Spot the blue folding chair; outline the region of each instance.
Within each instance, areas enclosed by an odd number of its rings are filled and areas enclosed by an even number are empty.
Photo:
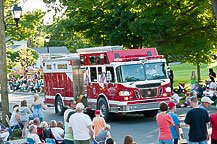
[[[35,140],[31,138],[27,138],[27,143],[30,144],[35,144]]]
[[[46,138],[45,140],[47,144],[56,144],[55,140],[51,138]]]

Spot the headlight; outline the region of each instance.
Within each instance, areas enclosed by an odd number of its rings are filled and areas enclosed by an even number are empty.
[[[171,92],[171,88],[169,87],[167,87],[165,88],[166,92]]]
[[[130,94],[130,92],[128,91],[120,91],[119,94],[119,96],[129,96]]]

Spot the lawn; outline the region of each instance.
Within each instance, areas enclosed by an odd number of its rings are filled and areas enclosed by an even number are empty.
[[[177,87],[178,85],[178,83],[185,83],[188,89],[190,88],[190,78],[192,71],[196,71],[195,72],[197,76],[197,67],[193,65],[189,64],[178,64],[176,65],[170,65],[170,69],[174,71],[174,87]],[[209,65],[207,64],[201,64],[201,81],[203,81],[199,83],[204,83],[204,80],[206,80],[210,77],[208,77],[209,71],[208,73],[209,69],[208,67]],[[213,68],[214,71],[217,72],[216,68]]]

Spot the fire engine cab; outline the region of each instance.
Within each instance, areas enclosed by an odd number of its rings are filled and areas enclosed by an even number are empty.
[[[162,55],[158,55],[157,50],[153,48],[123,50],[123,46],[106,46],[104,47],[78,49],[76,54],[71,54],[61,58],[44,60],[43,65],[44,81],[45,95],[45,102],[49,105],[55,106],[55,112],[63,115],[65,108],[68,108],[68,101],[72,99],[83,102],[87,111],[101,110],[102,115],[107,121],[111,119],[113,114],[137,113],[141,113],[147,116],[154,116],[158,113],[159,105],[160,101],[169,101],[171,96],[170,83],[168,76],[168,67],[165,60]]]

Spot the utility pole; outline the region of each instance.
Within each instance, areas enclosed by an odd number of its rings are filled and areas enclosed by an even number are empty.
[[[214,13],[216,19],[217,21],[217,0],[211,0]]]
[[[6,53],[5,36],[5,30],[4,15],[4,11],[3,0],[0,0],[0,78],[1,92],[0,90],[1,95],[2,111],[2,115],[3,125],[8,125],[6,121],[6,115],[9,115],[9,107],[8,92],[8,88],[7,71]]]

